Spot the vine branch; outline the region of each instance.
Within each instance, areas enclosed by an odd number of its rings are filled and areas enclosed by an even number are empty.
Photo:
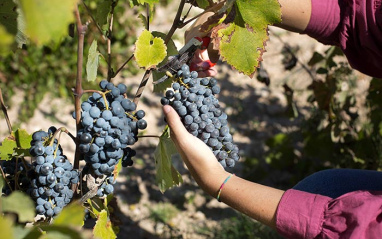
[[[78,5],[74,11],[76,22],[78,38],[77,59],[77,69],[76,84],[74,92],[75,100],[76,123],[76,131],[77,135],[82,126],[80,121],[81,111],[81,99],[83,92],[82,85],[83,63],[84,40],[85,34],[87,30],[88,26],[82,24],[78,8]],[[81,155],[78,145],[80,144],[78,136],[75,141],[76,143],[75,157],[73,165],[74,169],[79,169],[79,163]]]
[[[107,79],[110,83],[111,79],[115,76],[114,71],[111,65],[112,65],[111,44],[113,23],[114,17],[114,11],[116,6],[118,2],[118,0],[114,0],[116,1],[113,1],[111,7],[109,24],[108,28],[107,39],[107,47],[108,61],[107,59],[108,65],[108,74]]]
[[[12,134],[12,127],[8,114],[7,109],[4,103],[2,92],[1,87],[0,89],[0,102],[2,110],[4,114],[5,118],[8,128],[9,134]]]

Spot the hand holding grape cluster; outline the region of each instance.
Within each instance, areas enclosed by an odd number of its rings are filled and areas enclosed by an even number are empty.
[[[220,88],[217,84],[217,80],[213,78],[198,78],[198,73],[195,71],[190,72],[189,66],[184,64],[177,73],[177,80],[172,85],[172,89],[167,91],[161,101],[162,105],[170,105],[174,108],[181,118],[184,125],[189,132],[203,141],[211,149],[218,160],[223,167],[234,167],[235,162],[239,160],[238,147],[234,143],[227,124],[227,116],[220,107],[219,100],[214,96],[220,92]]]

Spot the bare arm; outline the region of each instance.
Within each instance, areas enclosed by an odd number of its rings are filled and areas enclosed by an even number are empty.
[[[178,115],[172,107],[168,106],[164,106],[164,110],[167,121],[171,129],[171,136],[177,148],[190,172],[200,187],[210,195],[216,197],[220,186],[223,182],[230,174],[222,168],[211,151],[202,141],[188,133],[181,122]],[[224,187],[221,194],[221,200],[228,205],[269,226],[274,228],[276,227],[275,218],[277,208],[282,196],[284,192],[280,190],[247,181],[236,176],[232,176]]]
[[[282,18],[282,24],[276,25],[284,29],[300,33],[305,30],[309,22],[311,14],[311,0],[278,0],[281,6]]]

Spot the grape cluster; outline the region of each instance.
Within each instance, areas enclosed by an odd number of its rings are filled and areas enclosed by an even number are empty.
[[[220,92],[220,88],[217,84],[217,80],[213,78],[198,78],[198,73],[194,71],[190,72],[189,66],[184,64],[177,73],[177,81],[172,84],[172,89],[166,91],[165,96],[161,100],[161,105],[171,105],[179,115],[188,132],[202,140],[213,152],[216,157],[223,167],[234,167],[235,162],[239,160],[238,147],[234,143],[227,124],[227,115],[222,111],[218,99],[214,96]]]
[[[5,195],[9,195],[12,191],[13,190],[19,190],[24,192],[28,190],[30,186],[29,171],[30,173],[31,166],[28,162],[19,158],[12,158],[11,160],[7,161],[1,161],[0,165],[6,177],[7,181],[10,184],[5,184],[3,188],[3,192]]]
[[[65,155],[57,140],[52,137],[57,128],[51,127],[48,132],[42,131],[38,131],[33,134],[32,137],[30,152],[33,158],[32,166],[34,173],[31,178],[31,182],[29,192],[36,202],[36,212],[41,215],[52,217],[60,213],[60,212],[71,200],[73,196],[73,192],[70,186],[79,182],[79,174],[77,170],[74,170],[72,165]]]
[[[83,128],[78,134],[80,141],[79,149],[83,154],[88,168],[91,168],[95,174],[100,177],[106,176],[106,179],[99,189],[96,195],[101,196],[112,193],[114,189],[112,185],[113,180],[108,179],[113,176],[113,170],[121,158],[123,167],[130,166],[133,164],[132,158],[137,153],[128,146],[132,145],[137,141],[138,129],[142,130],[147,127],[147,123],[143,118],[146,113],[142,110],[136,111],[136,104],[125,97],[127,90],[126,85],[122,84],[115,85],[103,79],[100,83],[101,92],[95,92],[85,101],[81,105],[81,121]]]

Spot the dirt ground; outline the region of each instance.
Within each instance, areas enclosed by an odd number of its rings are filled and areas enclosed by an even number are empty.
[[[300,64],[306,64],[314,51],[324,52],[327,47],[306,36],[270,27],[270,40],[267,44],[267,51],[264,55],[263,66],[267,71],[271,80],[269,87],[258,81],[237,73],[225,64],[219,63],[217,67],[218,71],[217,79],[222,89],[219,99],[225,111],[229,116],[228,120],[234,135],[234,141],[239,144],[242,159],[234,169],[230,170],[240,176],[246,159],[260,157],[267,150],[264,141],[274,134],[299,129],[299,119],[290,119],[283,114],[287,108],[287,100],[284,93],[283,86],[286,82],[295,92],[294,102],[299,110],[303,115],[306,104],[306,95],[302,92],[313,80]],[[155,183],[155,170],[153,153],[158,142],[157,138],[142,138],[133,146],[137,153],[133,167],[123,169],[116,185],[116,194],[121,211],[119,215],[121,222],[119,238],[209,238],[214,237],[210,230],[200,230],[206,228],[216,228],[222,220],[237,215],[234,210],[205,194],[196,184],[179,158],[174,159],[174,164],[182,175],[185,184],[161,194]],[[28,122],[22,123],[20,127],[32,132],[40,129],[47,130],[50,125],[58,127],[64,126],[71,132],[75,133],[75,125],[71,113],[74,109],[72,102],[63,99],[51,98],[48,94]],[[137,108],[145,110],[148,126],[145,131],[145,135],[160,135],[165,125],[160,103],[160,95],[152,93],[152,85],[150,81]],[[291,72],[283,70],[281,50],[286,42],[292,47],[298,46],[300,50],[296,53],[299,63]],[[159,208],[167,203],[172,203],[178,211],[165,222],[153,218],[153,208]],[[9,115],[11,120],[17,119],[18,111],[24,105],[16,94],[12,99]],[[142,73],[136,77],[125,79],[117,79],[114,83],[123,82],[132,86],[134,93],[140,82]],[[69,159],[73,158],[74,146],[70,138],[66,137],[63,141],[63,147]],[[158,25],[151,28],[153,30],[161,30],[165,32],[171,22],[163,20],[165,22],[157,21]],[[0,137],[4,138],[8,132],[5,121],[1,116],[0,121]],[[157,10],[158,19],[173,11],[166,9]],[[177,38],[181,39],[182,32]]]

